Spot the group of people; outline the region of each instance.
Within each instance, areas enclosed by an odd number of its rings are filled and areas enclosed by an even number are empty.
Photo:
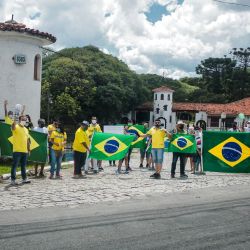
[[[13,162],[11,172],[11,184],[16,185],[16,170],[19,164],[21,165],[22,182],[25,184],[31,182],[27,179],[26,170],[27,159],[30,153],[30,146],[31,142],[29,134],[29,130],[33,130],[42,133],[48,134],[48,146],[50,169],[49,179],[58,178],[62,178],[61,171],[61,166],[63,155],[67,141],[67,135],[61,122],[55,119],[47,128],[44,119],[39,119],[37,127],[34,128],[29,115],[24,115],[25,108],[24,106],[16,121],[13,112],[7,110],[7,100],[4,104],[5,114],[5,122],[11,125],[13,137]],[[195,173],[195,171],[202,171],[201,166],[201,152],[202,128],[195,126],[185,129],[185,125],[183,121],[178,121],[175,129],[170,132],[161,127],[161,120],[156,119],[153,127],[149,129],[147,123],[144,124],[146,134],[137,134],[134,136],[144,138],[144,146],[140,150],[140,163],[139,167],[143,169],[143,162],[146,157],[146,168],[156,171],[149,177],[157,179],[161,178],[161,173],[163,162],[166,136],[170,141],[174,134],[184,134],[189,133],[195,136],[198,151],[194,154],[187,154],[174,152],[171,167],[171,178],[175,178],[176,172],[176,165],[179,158],[180,162],[180,178],[187,178],[185,171],[185,167],[188,159],[190,159],[191,173]],[[91,140],[94,132],[103,132],[97,121],[97,117],[92,117],[91,122],[83,121],[75,133],[74,141],[72,146],[73,150],[74,166],[74,177],[79,178],[83,177],[83,171],[86,176],[91,169],[95,175],[102,170],[102,161],[93,159],[89,159],[88,155],[90,151]],[[125,173],[132,171],[130,164],[130,157],[132,152],[132,148],[130,148],[124,159],[119,160],[117,166],[116,174],[122,174],[122,164],[125,163]],[[40,177],[44,177],[44,170],[45,164],[37,164],[35,166],[35,176]],[[130,134],[129,123],[124,126],[124,134]],[[250,120],[244,129],[246,132],[250,132]],[[110,166],[116,166],[116,161],[109,161]],[[237,131],[234,126],[228,131]],[[41,167],[38,174],[39,165]]]

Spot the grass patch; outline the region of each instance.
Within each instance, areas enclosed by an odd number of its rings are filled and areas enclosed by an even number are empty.
[[[4,175],[2,174],[7,174],[11,172],[11,165],[0,165],[0,176]],[[33,167],[33,165],[30,165],[26,166],[26,169],[32,169]],[[21,171],[21,169],[19,166],[16,171],[19,172],[17,171]]]

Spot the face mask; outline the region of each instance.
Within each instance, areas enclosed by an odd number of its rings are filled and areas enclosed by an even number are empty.
[[[92,124],[96,124],[98,122],[96,120],[92,120]]]
[[[8,118],[13,119],[13,115],[12,114],[8,116],[10,117]]]
[[[26,125],[26,121],[20,121],[20,123],[23,127],[24,126]]]

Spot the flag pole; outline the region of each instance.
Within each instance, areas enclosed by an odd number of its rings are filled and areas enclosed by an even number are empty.
[[[200,164],[201,166],[201,174],[205,174],[203,170],[203,131],[202,129],[201,138],[201,156],[200,154],[201,160]]]

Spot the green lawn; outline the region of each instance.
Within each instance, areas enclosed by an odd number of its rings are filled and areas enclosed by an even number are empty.
[[[0,165],[0,176],[4,175],[2,174],[7,174],[11,172],[11,165]],[[33,167],[33,165],[29,165],[28,167],[27,165],[27,169],[32,169]],[[21,171],[21,169],[19,166],[17,169],[17,173],[19,171]]]

